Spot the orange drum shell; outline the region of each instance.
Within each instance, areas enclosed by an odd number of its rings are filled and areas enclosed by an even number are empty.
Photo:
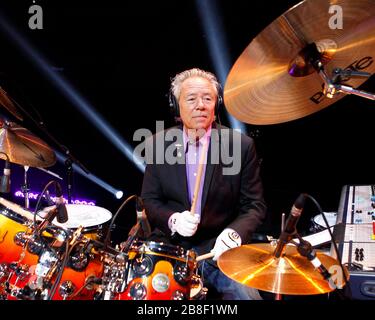
[[[66,281],[71,281],[75,288],[73,293],[71,297],[67,296],[67,300],[93,300],[96,289],[95,287],[91,286],[91,289],[85,288],[77,295],[76,294],[82,287],[90,276],[93,276],[98,278],[102,277],[103,271],[103,264],[96,256],[95,259],[89,261],[88,266],[82,271],[76,271],[68,267],[64,269],[61,279],[53,297],[52,296],[52,300],[62,300],[65,298],[60,295],[59,291],[59,287]],[[35,271],[38,256],[31,254],[27,252],[23,261],[27,262],[36,261],[35,263],[29,265],[29,270],[30,274],[26,278],[21,281],[17,277],[16,275],[13,275],[10,280],[10,285],[16,288],[24,288],[28,283],[32,281],[36,278]],[[52,276],[52,281],[51,286],[55,282],[56,275]],[[16,298],[8,295],[8,300],[15,300]]]
[[[155,268],[152,274],[146,277],[139,278],[135,278],[128,284],[127,288],[124,292],[117,295],[113,300],[132,300],[132,297],[129,295],[131,286],[136,283],[141,283],[145,286],[147,291],[145,296],[142,300],[171,300],[173,293],[177,290],[183,293],[186,297],[190,297],[190,285],[182,286],[177,282],[175,280],[173,274],[173,266],[169,261],[165,261],[161,260],[163,261],[159,261],[155,264]],[[161,273],[167,276],[170,282],[169,287],[165,292],[158,292],[153,288],[152,284],[152,280],[155,275]]]
[[[18,261],[23,248],[15,243],[14,240],[15,235],[19,232],[26,232],[28,228],[27,226],[17,222],[1,214],[0,215],[0,263],[9,263],[14,261]]]

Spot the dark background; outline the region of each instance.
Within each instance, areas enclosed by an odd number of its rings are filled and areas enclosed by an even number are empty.
[[[145,127],[155,132],[155,120],[166,120],[166,127],[173,124],[166,97],[171,77],[182,70],[197,67],[216,72],[209,53],[205,33],[194,1],[89,1],[36,0],[43,9],[44,30],[31,30],[28,26],[30,1],[3,0],[0,5],[0,12],[48,61],[49,68],[70,82],[80,94],[86,98],[96,110],[134,148],[137,143],[132,141],[134,131]],[[258,152],[262,160],[262,174],[268,206],[268,218],[259,230],[261,234],[277,235],[280,227],[280,216],[282,212],[288,213],[296,197],[302,192],[310,193],[321,205],[324,211],[337,211],[342,187],[347,184],[373,184],[375,179],[373,148],[373,123],[375,115],[374,101],[348,95],[333,105],[308,117],[277,125],[260,126],[246,125],[250,134],[255,133]],[[0,29],[0,84],[21,106],[34,115],[38,112],[51,135],[70,149],[71,153],[87,167],[90,172],[114,187],[124,191],[124,198],[118,200],[109,192],[76,173],[74,177],[74,195],[97,200],[96,204],[115,213],[125,198],[132,194],[140,194],[143,174],[80,112],[32,62],[29,54],[19,49],[8,35]],[[230,66],[234,63],[251,40],[275,19],[299,1],[263,1],[217,0],[218,18],[226,40]],[[124,235],[135,220],[134,204],[130,203],[121,214],[117,222],[119,234]],[[26,117],[23,122],[13,119],[6,109],[1,109],[3,115],[27,128],[58,151],[59,147]],[[31,167],[29,178],[31,188],[40,192],[45,184],[54,178]],[[303,233],[307,233],[312,219],[319,211],[309,202],[297,228]],[[22,170],[18,165],[12,164],[12,191],[19,189],[22,182]],[[47,169],[66,177],[65,167],[59,162]],[[375,92],[375,84],[373,76],[361,88]],[[223,124],[230,125],[223,110],[220,116]],[[16,199],[11,195],[3,196],[21,204],[22,200]]]

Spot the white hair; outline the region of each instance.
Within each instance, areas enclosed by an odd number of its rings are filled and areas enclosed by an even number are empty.
[[[170,89],[172,93],[178,101],[178,100],[180,96],[182,83],[187,79],[193,77],[200,77],[208,80],[212,85],[216,92],[217,97],[219,95],[220,85],[216,77],[213,73],[202,70],[198,68],[194,68],[182,72],[177,74],[172,80],[171,85],[171,89]]]

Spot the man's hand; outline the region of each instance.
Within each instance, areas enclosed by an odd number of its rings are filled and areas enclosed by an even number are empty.
[[[196,232],[200,221],[200,216],[197,214],[192,215],[190,211],[185,211],[181,213],[179,212],[174,213],[170,218],[170,228],[172,232],[172,235],[176,232],[185,237],[189,237],[193,236]]]
[[[241,238],[238,233],[234,230],[230,228],[227,228],[217,237],[214,248],[210,251],[215,254],[214,255],[213,260],[216,261],[221,254],[229,249],[237,247],[241,245]]]

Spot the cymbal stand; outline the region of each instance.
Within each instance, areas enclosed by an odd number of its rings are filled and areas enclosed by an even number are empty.
[[[65,160],[65,165],[67,169],[67,189],[68,199],[68,203],[71,203],[72,201],[72,195],[73,177],[73,163],[70,157]]]
[[[28,183],[28,174],[29,166],[24,166],[24,182],[21,188],[23,195],[24,193],[25,204],[25,208],[28,209],[29,209],[29,195],[30,187]]]
[[[316,70],[324,81],[324,87],[323,92],[327,98],[333,98],[338,93],[353,94],[365,98],[372,100],[375,100],[375,94],[370,93],[362,90],[357,90],[352,87],[340,84],[342,77],[346,78],[353,77],[370,77],[371,75],[370,73],[351,70],[343,70],[339,68],[334,69],[332,79],[328,76],[324,69],[323,64],[319,59],[314,65]]]
[[[284,232],[285,226],[285,213],[282,213],[281,220],[281,233]],[[282,300],[282,294],[280,293],[275,293],[275,300]]]

